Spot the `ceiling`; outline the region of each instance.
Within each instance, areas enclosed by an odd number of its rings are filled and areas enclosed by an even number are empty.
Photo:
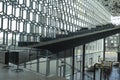
[[[106,8],[106,10],[107,8],[109,12],[114,16],[120,16],[120,0],[98,0],[99,2],[103,4]]]

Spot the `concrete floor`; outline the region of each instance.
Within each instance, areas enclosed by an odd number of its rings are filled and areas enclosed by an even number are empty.
[[[0,65],[0,80],[66,80],[55,76],[49,77],[45,77],[39,74],[35,73],[31,71],[29,71],[25,69],[22,71],[20,72],[12,71],[16,69],[15,67],[11,67],[8,69],[9,68],[4,68],[5,65],[1,64]]]
[[[17,72],[12,70],[17,69],[15,67],[11,67],[8,69],[2,67],[6,66],[2,64],[0,64],[0,80],[66,80],[55,76],[49,77],[45,77],[39,74],[32,71],[31,71],[24,69],[23,72]],[[110,73],[109,79],[106,79],[102,78],[102,80],[120,80],[120,68],[117,68],[113,67],[112,70],[111,75]],[[97,72],[96,76],[96,80],[100,80],[99,77],[100,79],[99,75],[99,72]],[[80,75],[79,73],[76,80],[80,80]],[[89,80],[90,78],[85,77],[85,80]],[[89,74],[88,72],[89,75],[93,76],[93,74],[91,73]]]

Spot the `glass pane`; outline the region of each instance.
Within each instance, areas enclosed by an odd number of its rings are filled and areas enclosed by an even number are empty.
[[[20,15],[20,8],[16,8],[16,15],[14,16],[19,17]]]
[[[42,1],[40,1],[39,7],[39,11],[42,11],[42,3],[41,5]]]
[[[0,2],[0,14],[2,14],[3,10],[3,2]]]
[[[4,43],[3,42],[3,32],[1,32],[0,35],[0,44]]]
[[[27,13],[25,9],[23,12],[23,19],[26,19],[27,15],[26,13]]]
[[[40,65],[39,63],[40,69],[40,73],[45,75],[46,73],[46,58],[41,58],[40,61]]]
[[[7,29],[8,23],[8,18],[4,18],[3,21],[3,29]]]
[[[12,31],[16,30],[16,20],[13,20],[12,23],[12,27],[11,25]]]
[[[18,46],[19,36],[21,35],[17,34],[16,37],[16,43]]]
[[[8,34],[8,45],[11,45],[12,43],[12,33]]]
[[[39,22],[39,16],[40,15],[36,14],[36,22]]]
[[[39,28],[39,32],[41,35],[41,30],[42,30],[40,25]]]
[[[7,7],[7,13],[8,15],[12,14],[12,6],[10,5],[8,6]]]
[[[27,23],[27,33],[30,33],[30,23]]]
[[[36,26],[36,31],[34,32],[39,33],[39,28],[40,27]]]
[[[0,16],[0,29],[2,26],[2,18]]]
[[[24,36],[24,41],[27,41],[27,35]]]
[[[26,0],[26,6],[29,7],[30,5],[30,0]]]
[[[34,20],[33,19],[33,14],[34,13],[30,12],[30,21]]]
[[[36,7],[36,2],[33,2],[33,9],[37,8]]]
[[[50,63],[50,75],[56,75],[56,58],[55,60],[51,60]]]
[[[23,22],[20,22],[20,32],[23,32]]]

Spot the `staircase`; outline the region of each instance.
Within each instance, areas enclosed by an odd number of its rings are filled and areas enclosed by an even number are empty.
[[[111,24],[106,24],[108,25],[96,26],[96,28],[90,28],[92,29],[84,28],[80,28],[82,29],[75,31],[77,32],[68,32],[68,34],[58,34],[57,33],[56,38],[51,38],[45,37],[47,38],[40,38],[43,40],[40,42],[20,42],[17,44],[21,47],[24,47],[22,46],[32,48],[45,49],[50,51],[54,53],[57,52],[63,51],[67,49],[71,49],[71,48],[85,44],[96,40],[101,39],[106,37],[120,32],[120,28],[119,26],[115,26]],[[34,43],[36,44],[33,44]]]

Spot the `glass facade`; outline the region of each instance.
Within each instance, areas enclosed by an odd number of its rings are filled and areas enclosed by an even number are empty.
[[[76,32],[74,31],[79,30],[83,27],[86,27],[91,28],[97,26],[95,25],[99,25],[109,23],[111,15],[96,1],[92,0],[59,0],[61,1],[57,0],[1,0],[0,3],[0,36],[0,44],[3,45],[15,45],[17,46],[18,41],[41,42],[41,38],[48,37],[52,38],[56,38],[56,34],[66,34],[69,32]]]
[[[110,23],[111,19],[111,15],[109,13],[100,3],[95,0],[1,0],[0,3],[0,45],[12,46],[16,46],[15,47],[11,47],[9,48],[19,49],[17,48],[18,44],[18,41],[31,42],[42,42],[42,38],[56,38],[56,35],[61,34],[68,34],[68,32],[75,32],[80,29],[84,27],[89,28],[89,29],[94,28],[98,25],[100,25]],[[57,54],[53,55],[47,56],[38,55],[35,57],[42,56],[40,59],[32,60],[26,63],[25,63],[24,67],[47,76],[54,75],[65,77],[69,80],[73,80],[72,78],[73,77],[72,66],[72,57],[64,58],[59,58]],[[86,44],[86,58],[85,66],[86,68],[92,65],[97,62],[102,58],[103,46],[103,39]],[[75,48],[75,68],[74,72],[75,80],[79,80],[81,75],[80,73],[82,65],[82,46],[79,46]],[[30,49],[26,49],[27,50],[29,54],[31,54]],[[56,57],[53,59],[49,58],[52,56]],[[37,51],[33,52],[37,54]],[[21,49],[25,49],[26,48],[19,48]],[[66,53],[70,53],[69,51]],[[29,58],[32,59],[32,58],[33,57]]]

